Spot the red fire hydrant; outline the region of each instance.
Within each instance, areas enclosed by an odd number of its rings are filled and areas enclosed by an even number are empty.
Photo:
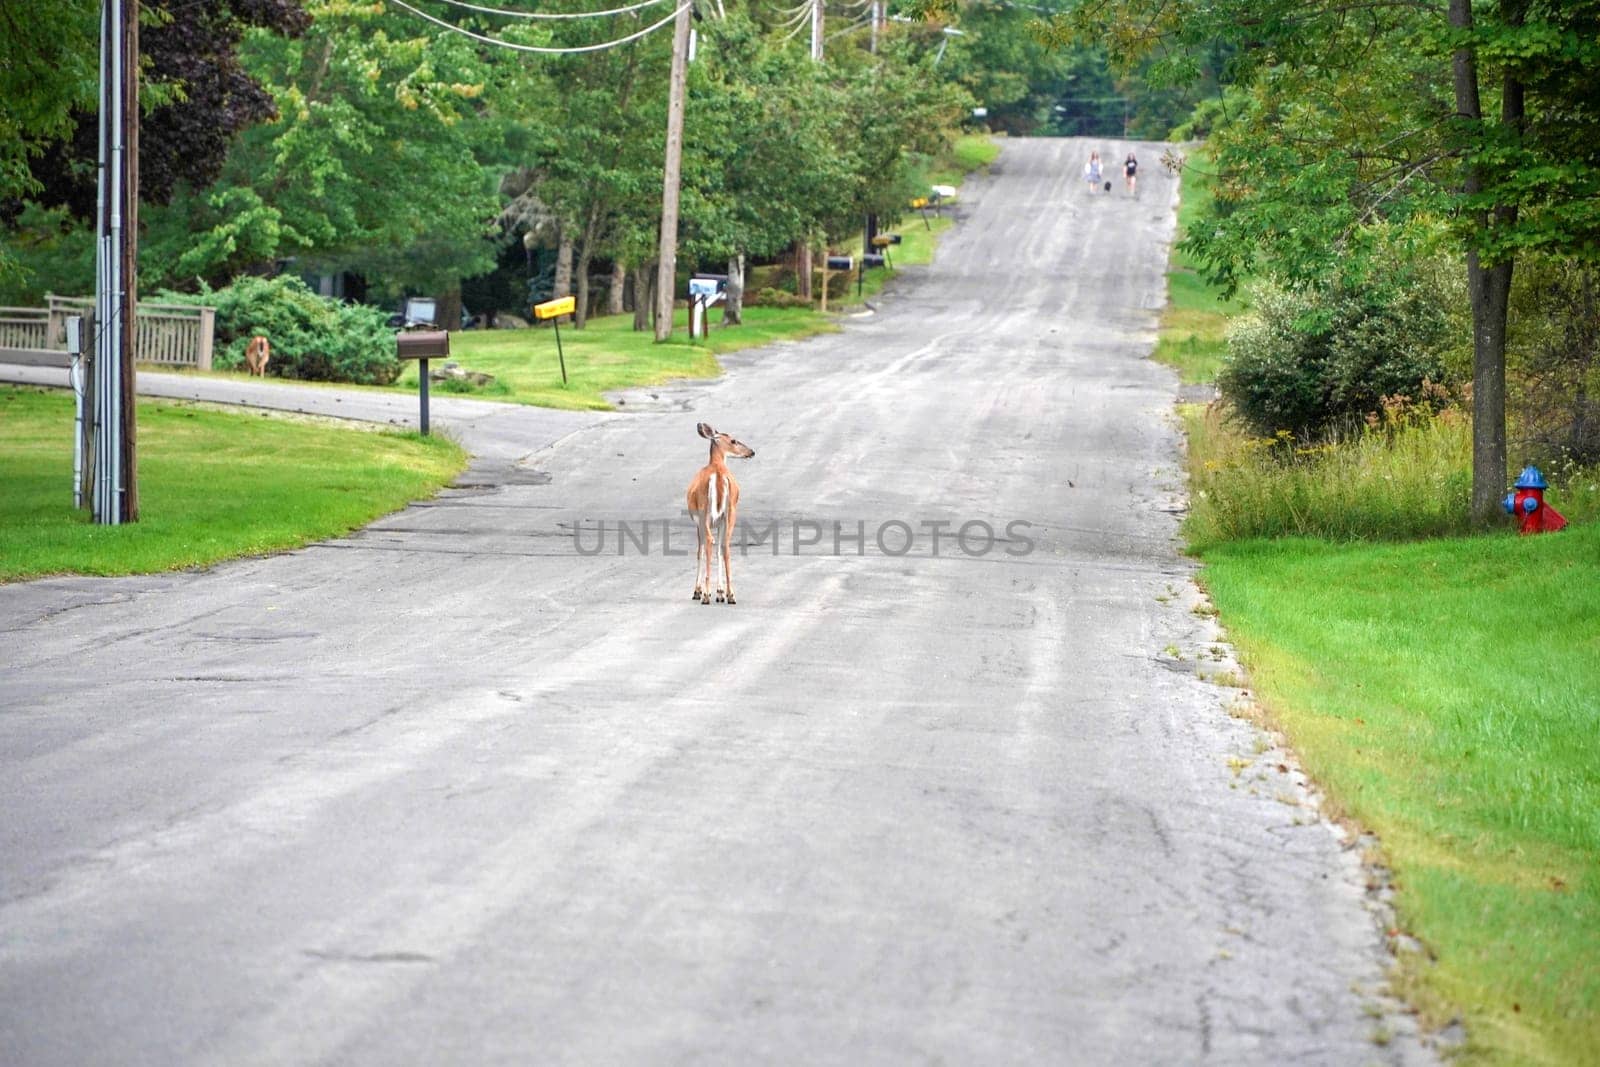
[[[1520,521],[1520,534],[1559,531],[1567,525],[1567,520],[1544,501],[1543,494],[1548,485],[1542,473],[1533,465],[1524,468],[1514,486],[1515,492],[1507,495],[1503,503],[1507,512]]]

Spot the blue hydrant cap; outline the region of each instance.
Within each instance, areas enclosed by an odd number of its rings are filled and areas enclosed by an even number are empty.
[[[1530,465],[1523,469],[1518,479],[1513,486],[1517,489],[1537,489],[1542,490],[1547,489],[1548,485],[1544,477],[1537,467]]]

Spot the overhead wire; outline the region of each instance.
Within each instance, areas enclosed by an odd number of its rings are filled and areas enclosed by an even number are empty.
[[[622,38],[585,46],[557,47],[526,45],[486,36],[454,25],[420,10],[403,0],[387,0],[392,4],[442,28],[489,45],[524,52],[556,55],[589,53],[617,47],[639,39],[670,23],[681,13],[690,7],[689,1],[684,3],[659,21]]]

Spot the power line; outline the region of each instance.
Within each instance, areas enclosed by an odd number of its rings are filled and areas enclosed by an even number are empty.
[[[670,22],[679,14],[691,6],[689,2],[685,3],[657,22],[625,37],[592,45],[569,47],[550,47],[526,45],[509,42],[475,33],[437,18],[410,5],[403,0],[389,0],[390,3],[442,28],[489,45],[524,52],[555,55],[589,53],[614,48],[646,36]]]
[[[534,20],[570,20],[608,16],[632,12],[663,2],[665,0],[646,0],[623,7],[600,11],[569,13],[552,13],[525,11],[490,7],[469,3],[464,0],[438,0],[448,5],[478,12],[510,17]]]

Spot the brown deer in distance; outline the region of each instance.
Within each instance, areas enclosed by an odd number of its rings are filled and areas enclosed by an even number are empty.
[[[720,535],[722,582],[716,590],[716,601],[736,604],[731,581],[729,548],[736,521],[739,487],[726,466],[725,457],[751,458],[755,451],[727,434],[715,431],[709,424],[701,422],[696,426],[700,437],[710,440],[710,456],[707,465],[698,472],[687,490],[688,508],[696,523],[697,545],[696,576],[693,598],[708,606],[712,601],[714,559]]]
[[[245,349],[244,361],[250,376],[263,376],[270,357],[270,345],[267,338],[263,335],[256,335],[250,339]]]

